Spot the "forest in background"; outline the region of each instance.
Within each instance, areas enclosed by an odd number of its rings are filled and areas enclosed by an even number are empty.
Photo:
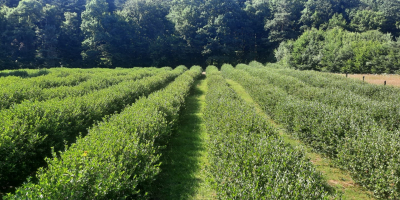
[[[20,0],[0,0],[0,69],[38,68],[49,67],[121,67],[144,66],[213,65],[244,63],[256,60],[264,63],[278,61],[284,66],[302,69],[311,69],[336,72],[373,73],[396,72],[400,69],[399,58],[399,43],[396,38],[400,36],[400,2],[396,0]]]

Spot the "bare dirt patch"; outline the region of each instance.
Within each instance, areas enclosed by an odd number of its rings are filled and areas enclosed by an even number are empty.
[[[319,163],[323,160],[321,158],[316,156],[315,158],[314,156],[314,158],[310,160],[313,164]]]
[[[349,187],[353,187],[356,185],[353,182],[349,181],[345,182],[347,181],[330,180],[326,181],[328,182],[328,184],[332,186],[339,185],[343,186],[345,188]]]

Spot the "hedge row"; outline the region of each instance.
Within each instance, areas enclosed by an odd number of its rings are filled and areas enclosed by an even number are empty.
[[[207,69],[207,78],[208,90],[206,96],[206,106],[204,117],[209,137],[209,155],[210,165],[209,169],[213,177],[213,185],[219,199],[329,199],[334,198],[328,194],[323,181],[312,165],[300,150],[296,150],[285,144],[273,127],[266,119],[257,114],[255,108],[242,100],[227,84],[216,67],[210,65]]]
[[[281,88],[289,94],[308,101],[317,101],[338,108],[343,107],[354,110],[355,112],[364,111],[368,115],[375,120],[375,122],[390,130],[397,130],[400,126],[400,105],[394,102],[373,100],[364,96],[356,94],[350,91],[340,90],[330,87],[317,87],[311,86],[300,80],[294,77],[278,73],[279,71],[268,68],[256,68],[243,65],[239,65],[235,68],[245,70],[252,75],[262,79],[275,86]],[[298,73],[302,73],[299,70]]]
[[[42,88],[48,88],[60,86],[65,85],[74,85],[79,84],[80,80],[84,81],[87,78],[92,74],[98,72],[96,69],[96,71],[79,69],[59,68],[52,68],[46,70],[39,76],[28,77],[18,76],[14,76],[12,75],[8,76],[0,77],[0,85],[4,87],[12,84],[13,83],[17,83],[25,85],[28,84],[38,86]],[[79,77],[74,78],[73,75],[80,75]],[[85,75],[86,77],[82,77],[81,75]]]
[[[362,185],[374,192],[374,195],[379,198],[396,199],[400,198],[400,146],[399,131],[388,131],[379,124],[363,110],[357,110],[345,107],[328,105],[315,100],[309,101],[290,95],[283,89],[270,84],[267,79],[262,79],[249,75],[246,71],[235,69],[225,66],[222,71],[224,75],[240,83],[274,120],[283,124],[302,140],[309,144],[316,149],[331,156],[339,167],[349,170],[355,180]]]
[[[87,73],[87,71],[86,70],[78,69],[57,69],[59,70],[54,70],[50,73],[47,75],[30,78],[24,79],[18,83],[30,84],[32,86],[37,86],[44,89],[45,88],[49,88],[63,86],[69,86],[78,85],[78,84],[87,80],[91,77],[92,73]]]
[[[19,103],[28,98],[33,99],[40,98],[43,89],[56,87],[63,86],[74,86],[79,84],[90,79],[93,74],[87,73],[82,73],[82,70],[74,70],[70,69],[69,71],[65,71],[50,73],[50,74],[33,78],[28,78],[26,79],[18,77],[12,77],[0,78],[0,110],[8,108],[15,103]]]
[[[16,105],[11,109],[4,110],[0,111],[0,118],[5,120],[0,121],[1,132],[0,143],[0,185],[5,186],[15,186],[20,184],[39,167],[44,166],[45,162],[43,158],[51,155],[50,147],[55,147],[56,152],[63,149],[65,140],[69,143],[74,142],[79,133],[85,135],[87,130],[95,121],[100,120],[105,116],[121,111],[125,106],[132,103],[141,96],[149,94],[156,90],[163,88],[166,84],[185,71],[187,67],[179,67],[172,71],[167,71],[151,77],[147,77],[136,81],[126,81],[114,86],[79,97],[72,97],[61,100],[53,99],[48,101],[38,102],[33,102],[27,101]]]
[[[90,129],[87,136],[79,139],[58,157],[53,152],[53,159],[47,159],[48,168],[39,170],[37,174],[38,180],[37,184],[29,182],[18,188],[14,195],[10,194],[4,199],[125,199],[129,198],[136,199],[146,198],[147,187],[159,172],[160,148],[158,141],[166,138],[170,135],[171,127],[177,119],[179,111],[194,81],[201,73],[201,67],[193,67],[163,90],[153,93],[147,98],[141,98],[134,104],[125,108],[120,114],[114,115]]]
[[[112,71],[101,73],[94,75],[88,80],[76,86],[63,86],[41,90],[40,91],[35,99],[31,97],[27,96],[25,99],[42,101],[54,98],[62,99],[67,97],[82,96],[88,94],[97,90],[103,89],[122,82],[132,80],[137,80],[148,76],[152,76],[170,69],[166,68],[164,69],[148,68],[144,68],[139,70],[134,70],[127,72],[123,73],[116,71]]]
[[[35,82],[40,82],[40,80],[50,82],[54,80],[55,82],[60,81],[59,77],[51,76],[49,75],[40,77],[40,79],[33,81],[19,81],[13,80],[11,77],[6,80],[12,81],[0,88],[0,110],[8,108],[14,104],[18,104],[25,100],[35,100],[42,101],[57,97],[61,99],[70,96],[79,96],[87,94],[95,90],[102,89],[119,83],[125,80],[135,80],[158,73],[160,70],[153,68],[145,68],[147,69],[133,70],[117,70],[113,71],[109,69],[107,70],[90,70],[70,69],[73,73],[66,78],[61,78],[65,81],[77,80],[85,76],[86,80],[76,85],[70,85],[68,84],[55,87],[43,88]],[[77,77],[73,78],[76,74]],[[168,68],[163,69],[167,70]],[[19,79],[19,78],[13,77]]]
[[[324,88],[328,88],[339,89],[346,92],[350,92],[356,94],[378,101],[384,101],[392,103],[400,103],[400,89],[395,87],[389,86],[378,85],[370,84],[365,83],[359,80],[348,78],[334,74],[318,72],[314,71],[302,71],[287,69],[280,69],[276,71],[282,74],[295,77],[306,83],[316,87]],[[268,67],[268,70],[272,69]]]
[[[28,78],[30,77],[34,77],[44,75],[49,73],[48,70],[44,69],[23,69],[19,70],[4,70],[0,71],[0,77],[15,76]]]

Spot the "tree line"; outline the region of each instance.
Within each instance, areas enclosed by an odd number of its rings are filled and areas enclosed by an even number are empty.
[[[150,66],[203,65],[228,63],[235,64],[257,60],[261,62],[273,62],[286,56],[273,53],[275,49],[285,50],[284,46],[304,34],[317,30],[326,31],[338,27],[353,34],[361,34],[376,30],[387,35],[388,40],[394,41],[400,34],[400,2],[396,0],[20,0],[0,0],[0,69],[34,68],[43,67],[117,67]],[[292,62],[296,66],[302,66],[307,64]],[[285,52],[290,53],[290,48],[286,48]],[[327,67],[313,67],[318,69]]]
[[[351,32],[345,29],[347,25],[345,20],[340,21],[341,17],[331,19],[327,30],[321,29],[318,30],[314,28],[305,32],[296,40],[290,40],[282,42],[279,47],[274,53],[281,67],[286,67],[304,70],[313,70],[329,72],[352,73],[400,73],[400,40],[394,41],[393,36],[389,33],[385,34],[377,30],[369,30],[365,32]],[[340,26],[337,26],[336,22],[340,22]]]

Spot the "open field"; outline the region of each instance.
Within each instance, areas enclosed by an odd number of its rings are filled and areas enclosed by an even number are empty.
[[[384,81],[387,81],[387,85],[391,85],[393,86],[400,87],[400,75],[394,74],[380,74],[382,75],[376,74],[348,74],[348,77],[360,80],[363,80],[363,77],[365,77],[365,81],[372,84],[380,85],[384,85]],[[346,76],[345,74],[341,74],[339,75]]]
[[[214,66],[208,66],[205,73],[199,66],[168,68],[96,69],[48,69],[46,73],[34,71],[18,76],[21,73],[7,72],[0,80],[0,118],[0,180],[0,198],[9,199],[122,199],[400,199],[400,193],[400,119],[400,88],[369,84],[351,78],[325,73],[268,67],[256,62],[240,64],[235,67],[225,64],[219,69]]]

